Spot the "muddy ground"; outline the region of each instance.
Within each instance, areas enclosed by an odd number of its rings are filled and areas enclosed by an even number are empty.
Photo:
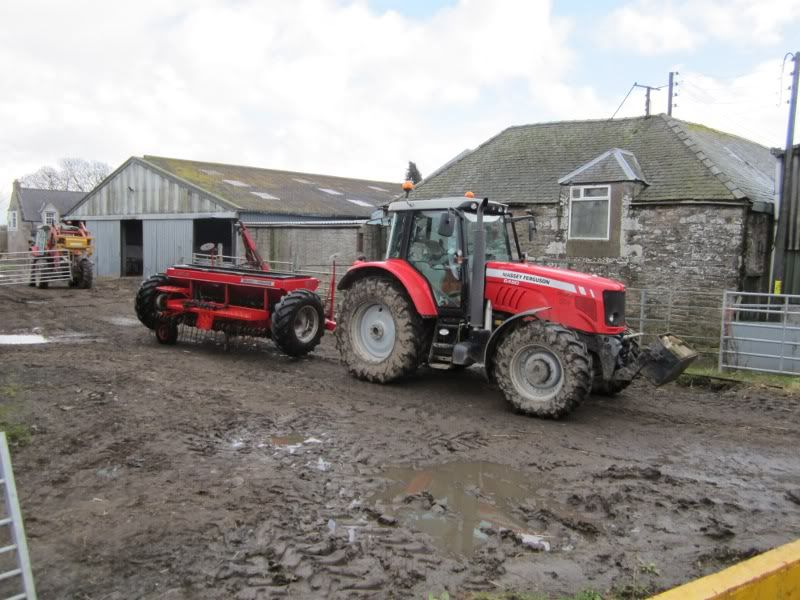
[[[41,598],[110,599],[133,598],[426,598],[446,590],[457,599],[476,591],[509,589],[562,594],[590,588],[632,598],[688,580],[800,536],[800,483],[798,399],[770,387],[710,390],[669,385],[657,390],[639,383],[615,399],[594,398],[565,421],[542,421],[514,414],[477,368],[457,373],[425,370],[401,384],[381,387],[353,380],[339,364],[330,338],[311,358],[293,361],[269,346],[225,351],[212,343],[159,346],[150,332],[135,321],[132,305],[136,281],[105,281],[93,290],[0,288],[0,333],[29,333],[35,328],[54,341],[43,345],[0,346],[0,394],[4,421],[22,423],[31,433],[28,443],[11,449],[37,584]]]

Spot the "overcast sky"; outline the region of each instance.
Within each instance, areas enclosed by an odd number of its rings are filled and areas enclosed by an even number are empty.
[[[115,168],[131,155],[149,154],[400,182],[408,160],[416,161],[423,175],[510,125],[555,120],[609,118],[633,83],[665,85],[670,69],[680,72],[674,116],[735,133],[772,147],[785,144],[790,61],[780,77],[783,55],[799,49],[800,0],[651,0],[563,2],[528,0],[204,0],[70,1],[3,0],[0,13],[0,221],[6,221],[5,205],[14,179],[67,156],[103,160]],[[644,114],[644,92],[634,89],[617,116]],[[666,92],[653,93],[653,111],[666,112]]]

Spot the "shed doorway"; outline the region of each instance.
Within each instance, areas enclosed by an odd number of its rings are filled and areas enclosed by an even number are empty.
[[[143,276],[143,226],[141,220],[121,220],[121,270],[123,276]]]
[[[225,256],[234,256],[233,235],[233,221],[230,219],[194,219],[194,228],[193,253],[201,253],[200,247],[205,243],[222,244],[223,248],[222,253]]]

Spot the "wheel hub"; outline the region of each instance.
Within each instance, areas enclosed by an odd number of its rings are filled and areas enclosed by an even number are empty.
[[[394,320],[388,307],[382,303],[368,303],[363,305],[355,312],[351,326],[351,336],[354,348],[365,360],[372,362],[380,362],[390,355],[394,347],[396,330]]]
[[[563,385],[564,373],[560,360],[548,347],[536,345],[530,345],[519,349],[511,360],[511,376],[515,386],[518,390],[530,399],[536,401],[545,401],[557,394]]]
[[[297,313],[294,322],[294,329],[295,335],[298,341],[305,344],[313,340],[317,333],[319,326],[319,315],[313,306],[303,306]]]

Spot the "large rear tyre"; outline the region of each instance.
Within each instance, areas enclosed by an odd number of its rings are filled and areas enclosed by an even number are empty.
[[[340,308],[336,332],[337,345],[342,359],[351,374],[360,379],[378,383],[390,382],[413,372],[425,358],[425,336],[424,323],[400,284],[384,278],[366,277],[355,282],[346,293]]]
[[[520,412],[537,417],[559,418],[568,414],[580,404],[590,393],[592,382],[591,359],[585,346],[572,331],[551,322],[534,320],[523,324],[506,335],[499,343],[495,361],[495,377],[507,400]]]
[[[156,305],[156,300],[159,293],[156,288],[168,284],[168,277],[162,274],[158,274],[146,279],[140,286],[135,299],[135,311],[138,318],[145,326],[154,330],[159,322],[159,312]]]
[[[78,268],[78,286],[82,289],[90,289],[93,284],[93,266],[90,260],[86,258],[80,260]]]
[[[319,344],[324,331],[324,311],[322,302],[317,294],[308,290],[295,290],[283,296],[274,309],[271,319],[271,332],[273,340],[280,350],[291,356],[298,357],[303,356],[310,352]]]

